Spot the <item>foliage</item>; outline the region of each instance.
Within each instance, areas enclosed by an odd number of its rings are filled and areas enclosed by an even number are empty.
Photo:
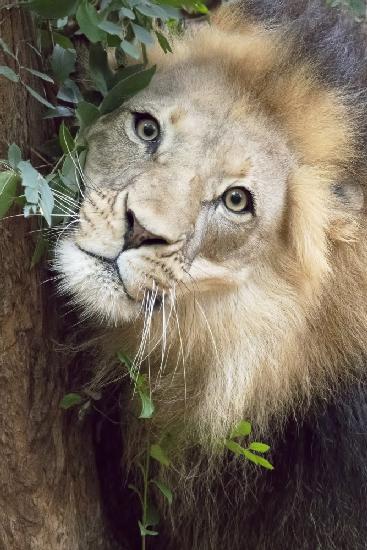
[[[326,0],[327,4],[332,7],[341,7],[345,8],[350,11],[353,16],[359,21],[366,18],[367,11],[366,4],[365,0]]]
[[[182,16],[181,8],[194,12],[207,13],[205,5],[196,0],[66,0],[59,2],[52,0],[28,0],[18,5],[18,9],[28,9],[34,18],[37,35],[36,44],[27,44],[37,55],[37,68],[22,66],[18,50],[14,51],[0,38],[0,47],[8,64],[0,67],[0,79],[5,78],[21,86],[45,108],[44,118],[54,119],[59,133],[37,154],[42,161],[42,167],[33,166],[28,159],[23,160],[19,147],[14,143],[9,147],[8,158],[1,161],[2,169],[0,176],[0,218],[6,216],[11,206],[16,203],[22,206],[24,216],[38,216],[40,228],[62,229],[75,221],[80,198],[83,192],[83,169],[86,153],[85,132],[100,116],[115,110],[126,100],[147,86],[154,75],[155,67],[147,67],[147,47],[156,40],[168,56],[172,50],[165,33],[167,28],[176,30],[180,28]],[[32,264],[41,258],[47,248],[49,233],[39,236]],[[27,75],[31,75],[40,82],[36,90],[29,85]],[[82,58],[87,56],[87,63],[82,64]],[[110,67],[111,56],[114,67]]]

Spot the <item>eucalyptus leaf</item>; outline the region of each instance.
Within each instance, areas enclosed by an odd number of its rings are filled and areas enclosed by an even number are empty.
[[[155,31],[158,41],[161,47],[165,54],[168,52],[172,53],[172,49],[167,39],[163,34],[158,31]]]
[[[165,466],[169,466],[170,464],[170,460],[169,460],[161,446],[157,444],[152,444],[150,448],[150,456],[154,459],[160,463]]]
[[[98,25],[101,23],[101,19],[93,5],[86,0],[82,0],[76,14],[76,18],[79,25],[81,31],[92,43],[96,43],[104,40],[106,36],[105,31],[101,30]]]
[[[55,107],[52,104],[37,92],[34,89],[27,85],[25,85],[25,87],[30,94],[39,102],[49,108],[53,109]]]
[[[0,38],[0,47],[3,51],[9,55],[14,59],[16,59],[16,57],[5,42],[4,41],[4,40]]]
[[[120,44],[120,48],[129,56],[135,59],[139,59],[141,56],[141,51],[136,46],[129,42],[125,40],[122,40]]]
[[[113,74],[109,66],[108,62],[107,53],[102,44],[98,43],[90,46],[89,53],[89,71],[92,79],[96,87],[103,95],[107,94],[110,84],[113,78]]]
[[[76,104],[83,99],[80,91],[76,83],[70,79],[66,79],[63,84],[58,91],[57,98],[63,101]]]
[[[90,103],[85,101],[81,101],[78,105],[76,111],[76,116],[78,120],[81,131],[93,124],[100,116],[100,112],[98,108],[94,105]]]
[[[106,96],[99,107],[102,114],[105,114],[114,110],[120,106],[124,101],[146,87],[150,82],[155,72],[155,66],[131,75],[117,83]]]
[[[23,69],[35,76],[36,76],[47,82],[54,83],[54,80],[48,75],[39,71],[30,68],[24,67],[23,68]]]
[[[7,66],[0,66],[0,76],[4,76],[5,77],[9,80],[14,82],[18,82],[19,81],[19,77],[14,71],[14,70]]]
[[[123,35],[123,31],[122,26],[119,25],[110,21],[103,21],[98,24],[98,27],[109,34],[116,35],[122,37]]]
[[[51,217],[54,207],[54,197],[52,192],[48,183],[44,180],[41,186],[40,207],[43,215],[47,222],[50,227],[52,223]]]
[[[160,6],[153,4],[138,4],[135,9],[144,15],[145,15],[151,18],[159,18],[163,20],[167,19],[168,18],[165,11]]]
[[[20,161],[17,167],[21,174],[22,182],[23,186],[38,190],[40,186],[43,179],[44,179],[42,175],[31,165],[30,161]]]
[[[62,149],[65,154],[68,154],[72,152],[75,148],[75,143],[73,138],[71,135],[69,130],[64,123],[65,122],[62,122],[59,129],[59,142]]]
[[[18,165],[19,163],[22,159],[22,155],[21,150],[18,145],[14,143],[9,146],[8,151],[8,161],[11,167],[15,169]]]
[[[134,64],[136,65],[131,65],[120,69],[115,72],[113,79],[113,85],[112,87],[118,83],[120,81],[134,74],[143,70],[145,65],[141,64]]]
[[[68,107],[62,106],[60,105],[48,110],[46,113],[43,118],[47,119],[58,118],[63,117],[61,118],[72,117],[74,116],[74,110]]]
[[[130,19],[130,20],[134,20],[135,19],[135,15],[133,11],[131,9],[124,7],[120,9],[119,13],[119,17],[121,18],[126,17]]]
[[[62,83],[68,78],[71,73],[75,71],[76,53],[75,49],[66,49],[59,45],[60,44],[55,44],[51,58],[51,65],[53,73],[58,82]]]
[[[154,41],[152,36],[150,32],[140,25],[133,23],[131,23],[132,28],[134,32],[135,37],[141,42],[147,45],[151,45]]]
[[[17,188],[20,179],[16,172],[9,170],[8,171],[0,172],[0,218],[4,217],[12,205],[16,196]]]
[[[63,48],[68,50],[69,49],[73,50],[74,46],[71,40],[66,36],[62,34],[57,32],[53,32],[52,36],[55,43],[56,44],[57,44]]]
[[[26,8],[27,7],[42,17],[46,19],[57,19],[75,13],[80,0],[32,0],[26,4]]]

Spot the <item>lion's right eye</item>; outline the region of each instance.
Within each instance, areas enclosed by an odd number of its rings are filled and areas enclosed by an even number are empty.
[[[143,140],[153,142],[157,141],[160,135],[160,127],[158,121],[153,117],[147,114],[135,114],[135,131],[138,137]]]

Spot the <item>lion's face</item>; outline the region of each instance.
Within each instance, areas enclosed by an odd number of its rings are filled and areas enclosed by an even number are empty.
[[[79,226],[60,243],[57,251],[58,267],[64,277],[64,286],[89,313],[96,314],[114,323],[119,323],[130,319],[139,312],[145,289],[157,291],[157,297],[184,294],[193,290],[197,293],[224,288],[236,292],[239,286],[247,285],[255,266],[271,256],[278,240],[283,218],[287,191],[287,178],[293,161],[280,131],[251,107],[247,98],[233,91],[219,69],[194,66],[177,66],[156,75],[150,87],[127,103],[118,111],[101,119],[90,133],[85,176],[85,197],[81,206]]]

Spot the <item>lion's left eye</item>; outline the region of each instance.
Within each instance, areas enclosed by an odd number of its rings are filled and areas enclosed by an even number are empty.
[[[252,210],[252,198],[250,193],[245,189],[241,187],[235,187],[229,189],[223,194],[222,199],[227,209],[233,212],[238,213],[242,213],[247,212]]]
[[[152,117],[148,115],[141,115],[136,117],[135,124],[135,131],[139,138],[145,141],[156,141],[160,134],[160,127],[158,121]]]

